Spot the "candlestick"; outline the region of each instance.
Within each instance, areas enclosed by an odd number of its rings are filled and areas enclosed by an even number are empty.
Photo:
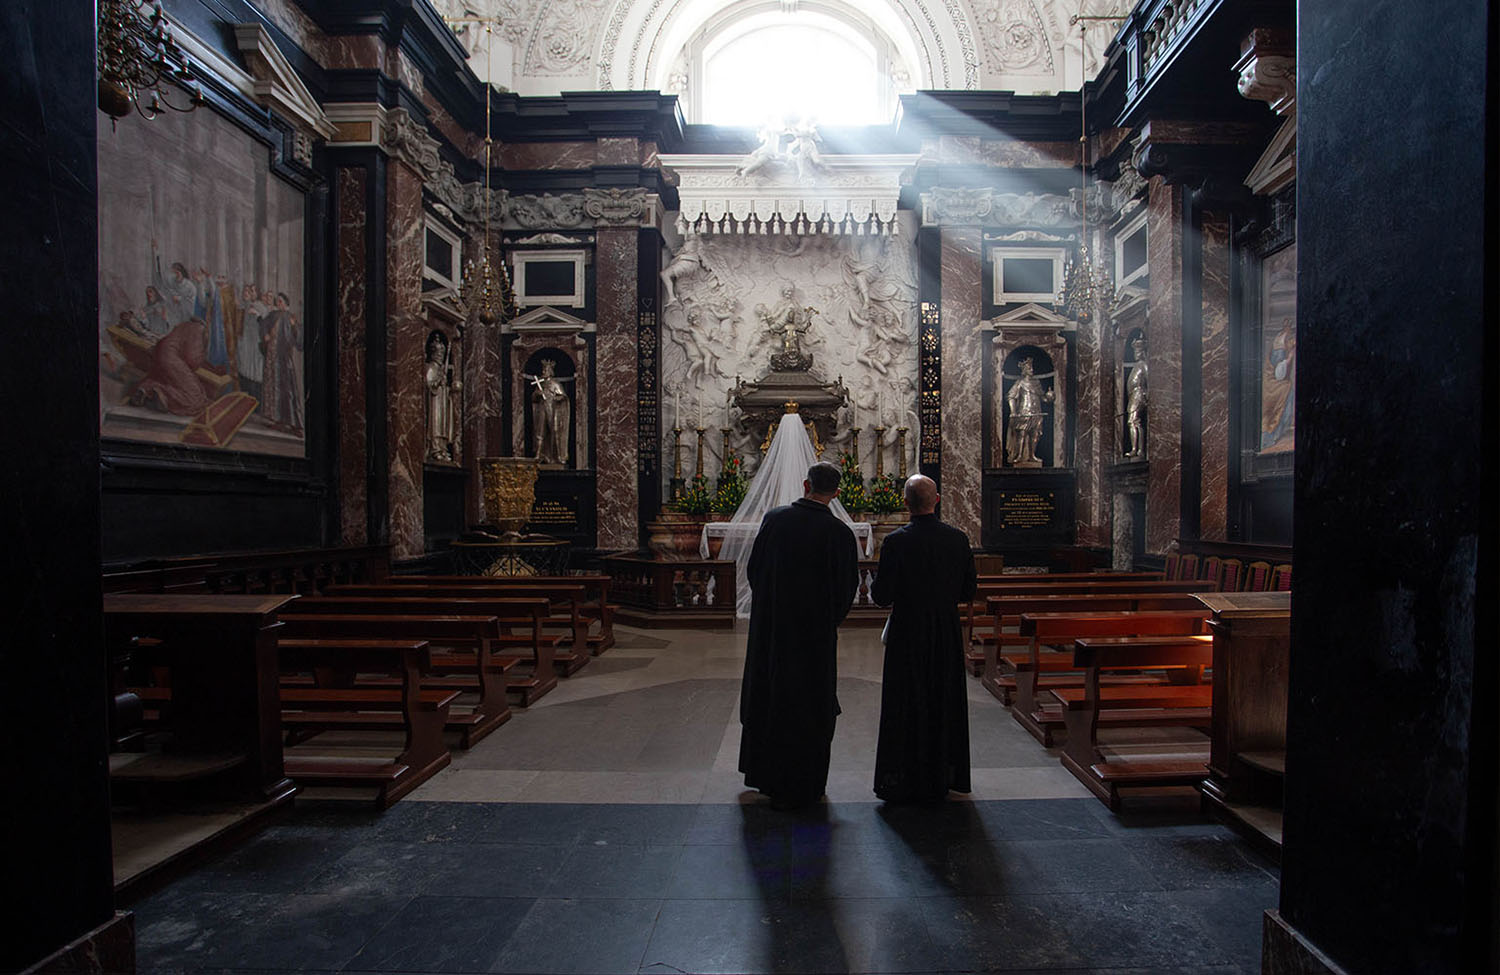
[[[876,436],[875,441],[875,477],[883,477],[883,458],[884,454],[883,443],[883,435],[886,429],[883,425],[879,425],[874,428]]]
[[[730,404],[727,396],[724,405],[724,428],[730,427]]]
[[[854,465],[856,470],[860,469],[860,456],[859,458],[861,428],[856,426],[852,428],[851,439],[851,452]]]
[[[680,390],[674,390],[673,397],[673,406],[674,424],[680,425],[681,412],[680,409]]]
[[[879,424],[883,424],[884,411],[883,406],[883,392],[878,394],[877,403],[877,430]]]
[[[850,422],[853,429],[857,431],[859,429],[858,416],[858,407],[857,400],[851,400],[851,418]]]
[[[673,476],[671,480],[671,499],[674,503],[680,498],[682,483],[681,460],[680,450],[681,446],[681,436],[683,429],[678,422],[673,428],[674,438],[674,459]]]
[[[907,426],[897,427],[899,464],[898,475],[900,480],[905,481],[908,475],[908,465],[906,449],[906,438],[908,431]]]
[[[707,428],[700,425],[695,428],[697,435],[696,460],[696,468],[695,477],[700,477],[704,475],[704,434]]]
[[[726,470],[731,454],[731,449],[729,438],[733,428],[726,426],[720,429],[722,440],[721,463],[721,473]]]

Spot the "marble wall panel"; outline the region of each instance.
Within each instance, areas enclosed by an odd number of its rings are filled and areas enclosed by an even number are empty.
[[[915,232],[904,226],[902,235],[891,237],[705,235],[699,239],[704,268],[674,279],[675,299],[662,310],[663,452],[663,498],[672,474],[670,427],[677,422],[690,431],[700,418],[712,432],[707,436],[705,471],[711,475],[721,464],[725,404],[738,376],[750,382],[766,375],[776,343],[755,309],[776,307],[786,286],[793,287],[795,303],[816,309],[812,327],[803,339],[803,348],[813,356],[812,374],[828,382],[842,377],[858,410],[861,431],[858,451],[865,475],[875,473],[875,417],[880,413],[887,428],[881,446],[886,470],[899,470],[897,426],[907,426],[908,470],[915,469],[918,422],[916,410],[917,350]],[[732,416],[730,441],[753,476],[767,430],[751,429]],[[854,446],[848,420],[843,421],[822,455],[831,461]],[[684,434],[684,463],[691,475],[694,433]]]
[[[1230,256],[1228,219],[1226,215],[1205,213],[1201,221],[1202,267],[1202,401],[1200,515],[1200,538],[1226,541],[1228,513],[1229,417],[1229,334],[1228,323]]]
[[[603,550],[635,549],[639,543],[638,509],[636,372],[637,368],[636,332],[638,260],[637,249],[638,228],[599,227],[597,234],[595,258],[596,276],[596,384],[599,396],[596,408],[598,545]]]
[[[545,142],[541,143],[508,143],[499,147],[499,165],[508,170],[588,169],[596,164],[596,148],[594,142]]]
[[[1031,142],[1015,140],[998,140],[964,136],[941,136],[935,146],[925,150],[935,154],[939,162],[955,164],[974,164],[1008,168],[1070,168],[1076,165],[1078,157],[1077,142]]]
[[[1111,543],[1109,502],[1105,474],[1106,466],[1113,461],[1112,402],[1105,392],[1105,381],[1113,367],[1101,338],[1101,324],[1097,316],[1094,321],[1080,326],[1075,333],[1078,361],[1077,365],[1075,457],[1078,496],[1075,511],[1078,544],[1105,547]]]
[[[941,232],[941,311],[943,326],[942,365],[942,504],[944,521],[966,532],[972,543],[979,543],[981,527],[981,437],[983,333],[980,328],[982,292],[981,231],[976,227],[944,227]]]
[[[1133,547],[1134,543],[1134,511],[1130,496],[1125,494],[1114,494],[1113,499],[1113,516],[1110,531],[1112,554],[1111,568],[1118,571],[1131,571],[1134,567]]]
[[[388,527],[393,559],[421,556],[424,549],[423,516],[423,469],[426,441],[426,392],[424,382],[424,346],[428,325],[421,303],[421,277],[424,251],[421,176],[408,166],[393,159],[387,173],[387,447],[389,462],[388,501]]]
[[[635,166],[640,165],[641,153],[639,141],[633,138],[604,137],[598,139],[596,153],[598,165],[614,165]]]
[[[1169,185],[1159,176],[1150,179],[1148,207],[1149,317],[1147,335],[1151,406],[1148,412],[1147,451],[1150,466],[1147,496],[1146,550],[1151,554],[1163,554],[1180,533],[1181,502],[1182,396],[1182,363],[1183,189],[1177,185]]]
[[[323,48],[324,68],[337,70],[360,69],[385,69],[385,46],[376,34],[351,34],[329,37]]]
[[[367,542],[368,516],[366,385],[366,319],[367,221],[366,198],[369,174],[363,166],[338,169],[336,179],[338,209],[336,323],[338,370],[338,463],[340,506],[340,535],[344,544],[355,545]]]

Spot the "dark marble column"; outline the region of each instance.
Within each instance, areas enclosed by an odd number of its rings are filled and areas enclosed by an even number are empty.
[[[0,473],[0,522],[6,540],[0,568],[7,604],[3,723],[8,789],[4,807],[6,905],[0,915],[0,970],[18,972],[112,921],[113,900],[107,746],[108,677],[100,603],[100,549],[96,124],[104,117],[96,111],[94,21],[76,4],[2,4],[0,8],[0,56],[7,68],[1,87],[8,113],[0,135],[0,173],[15,190],[5,207],[5,233],[0,235],[0,292],[6,295],[7,325],[0,334],[0,394],[10,418],[0,433],[0,449],[7,461]],[[135,970],[129,920],[118,927],[125,949],[112,970]],[[110,962],[98,961],[74,971],[102,970]],[[150,124],[132,115],[119,124]]]
[[[982,308],[981,273],[981,230],[977,227],[944,227],[941,231],[941,316],[943,324],[942,363],[942,508],[944,521],[966,532],[976,546],[981,538],[982,388],[982,359],[985,342],[979,325]]]
[[[1318,972],[1329,966],[1306,964],[1310,947],[1350,973],[1448,975],[1500,970],[1495,946],[1500,686],[1497,673],[1497,363],[1496,235],[1493,6],[1480,0],[1454,0],[1441,8],[1386,0],[1324,0],[1298,8],[1298,333],[1293,604],[1280,921],[1267,926],[1266,972]],[[1398,232],[1372,232],[1391,221],[1391,201],[1370,188],[1400,186]],[[1419,294],[1422,320],[1434,327],[1414,327],[1410,309]],[[1404,112],[1392,127],[1392,106],[1421,106]],[[1368,51],[1385,52],[1372,71]]]
[[[337,238],[334,245],[337,253],[336,318],[338,390],[337,398],[340,535],[343,544],[356,545],[368,541],[368,454],[366,406],[367,292],[369,172],[363,167],[340,167],[336,174]]]
[[[386,272],[387,283],[386,390],[389,537],[394,560],[419,557],[424,551],[423,510],[423,468],[426,451],[426,401],[423,377],[425,340],[427,327],[421,304],[421,279],[424,255],[422,207],[422,177],[406,163],[391,159],[387,172]]]
[[[596,405],[598,546],[604,550],[636,549],[639,539],[638,511],[636,374],[637,370],[637,329],[638,227],[598,227],[595,254],[597,339],[596,378],[598,397]]]
[[[1181,185],[1170,185],[1160,176],[1151,178],[1148,205],[1148,259],[1150,268],[1149,319],[1147,331],[1150,401],[1148,416],[1147,447],[1150,474],[1147,493],[1146,546],[1148,554],[1162,554],[1181,532],[1182,377],[1183,191]]]
[[[1229,287],[1230,265],[1228,217],[1220,213],[1204,212],[1201,221],[1202,274],[1201,283],[1202,324],[1201,387],[1200,538],[1221,541],[1227,539],[1229,443]]]
[[[1112,546],[1110,499],[1105,469],[1114,459],[1114,439],[1112,431],[1114,408],[1113,363],[1101,338],[1101,329],[1107,327],[1097,315],[1092,322],[1079,326],[1075,334],[1077,349],[1076,435],[1074,464],[1078,478],[1076,514],[1078,544],[1106,548]]]

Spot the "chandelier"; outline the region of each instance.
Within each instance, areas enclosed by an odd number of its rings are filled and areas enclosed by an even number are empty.
[[[153,119],[166,109],[189,113],[205,102],[190,61],[177,44],[160,2],[147,4],[141,0],[98,0],[98,105],[115,121],[130,113],[132,106],[145,120]],[[189,98],[185,105],[174,104],[167,90],[169,86],[181,86]]]
[[[1088,184],[1089,163],[1086,118],[1086,86],[1080,86],[1080,158],[1082,177],[1080,208],[1082,225],[1081,242],[1076,260],[1071,257],[1065,260],[1062,277],[1062,286],[1055,298],[1055,307],[1080,324],[1092,323],[1098,308],[1109,305],[1114,299],[1114,286],[1109,270],[1101,264],[1095,265],[1090,242],[1088,213],[1089,207]],[[1082,48],[1089,21],[1114,19],[1106,17],[1078,15],[1072,19],[1080,28],[1080,44]]]
[[[492,60],[491,56],[493,27],[498,21],[492,18],[455,18],[446,20],[456,32],[460,24],[470,23],[483,24],[486,36],[484,178],[482,208],[484,225],[481,259],[477,264],[472,258],[465,263],[460,289],[460,297],[466,306],[475,312],[480,323],[488,327],[513,317],[516,311],[514,291],[503,263],[496,267],[490,256],[490,224],[492,203],[491,180],[491,155],[493,143],[491,129]]]

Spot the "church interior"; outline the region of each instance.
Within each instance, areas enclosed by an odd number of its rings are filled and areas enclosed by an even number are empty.
[[[32,972],[1012,972],[1333,975],[1500,972],[1500,662],[1497,658],[1500,260],[1495,4],[1252,0],[99,0],[92,4],[0,4],[10,202],[0,270],[11,305],[5,400],[34,411],[5,425],[6,586],[7,891],[0,970]],[[778,430],[841,468],[837,500],[860,549],[858,594],[838,633],[838,717],[825,802],[773,811],[736,770],[749,598],[744,559],[760,525]],[[973,792],[928,807],[881,803],[871,790],[887,614],[871,595],[883,541],[909,522],[901,485],[918,473],[938,484],[941,520],[969,536],[979,582],[961,617]]]

